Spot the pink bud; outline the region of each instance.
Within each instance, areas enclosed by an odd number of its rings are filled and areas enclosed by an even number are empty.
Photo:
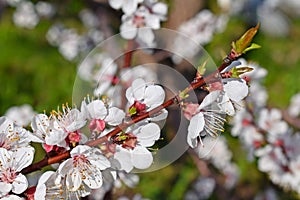
[[[91,131],[102,132],[105,128],[105,121],[100,119],[93,119],[89,124],[89,128]]]
[[[199,106],[199,104],[198,104],[188,103],[190,104],[186,104],[183,109],[183,113],[185,117],[189,120],[196,114],[197,114],[197,110]]]

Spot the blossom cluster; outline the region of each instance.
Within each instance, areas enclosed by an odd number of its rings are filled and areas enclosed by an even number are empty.
[[[126,91],[126,95],[128,102],[127,111],[124,111],[100,99],[92,99],[88,98],[82,101],[80,109],[75,107],[71,108],[67,105],[63,105],[61,110],[51,112],[49,116],[45,114],[34,114],[30,125],[32,132],[25,129],[17,125],[9,117],[1,117],[0,122],[1,142],[0,140],[1,176],[1,197],[7,197],[11,192],[15,194],[28,193],[28,182],[25,176],[20,172],[32,163],[34,154],[34,148],[29,144],[32,142],[41,143],[45,151],[48,156],[60,155],[69,151],[71,157],[60,163],[56,171],[48,171],[40,176],[37,186],[33,186],[35,193],[33,194],[35,199],[46,199],[53,198],[58,194],[67,199],[77,198],[86,196],[90,194],[92,190],[101,188],[104,180],[108,183],[113,183],[119,176],[124,177],[123,172],[131,172],[133,168],[142,169],[146,169],[151,165],[153,160],[152,153],[148,150],[160,137],[160,128],[157,124],[152,122],[166,117],[165,112],[162,117],[158,115],[151,118],[152,120],[146,119],[123,130],[112,136],[107,136],[109,132],[129,120],[163,103],[165,96],[163,89],[159,86],[152,83],[147,83],[142,79],[136,79]],[[92,141],[100,138],[106,138],[97,147],[93,147],[86,145],[88,141]],[[89,135],[85,130],[89,129]]]
[[[247,65],[257,69],[247,76],[247,78],[250,82],[250,86],[251,96],[247,97],[244,108],[237,112],[232,121],[232,126],[231,134],[234,136],[238,136],[242,142],[249,151],[249,159],[252,160],[256,156],[258,164],[258,169],[263,172],[268,173],[271,180],[284,188],[300,192],[299,185],[299,156],[300,150],[298,145],[300,141],[299,132],[290,127],[283,117],[282,111],[276,108],[268,108],[266,105],[267,95],[266,91],[261,84],[261,80],[266,76],[267,71],[254,63],[248,63],[244,60],[241,60],[241,66]],[[295,95],[288,110],[291,116],[297,117],[299,113],[299,106],[297,102],[299,98]]]

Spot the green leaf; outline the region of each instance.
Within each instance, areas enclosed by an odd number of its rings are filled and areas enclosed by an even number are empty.
[[[255,43],[251,43],[251,45],[242,52],[245,53],[251,50],[257,49],[262,47],[261,46]]]
[[[197,72],[197,76],[201,76],[200,77],[204,75],[206,71],[206,67],[208,60],[206,60],[203,64],[198,67]]]
[[[259,28],[260,24],[258,23],[256,26],[256,27],[251,28],[242,35],[237,41],[233,42],[232,43],[232,47],[236,54],[239,55],[240,55],[245,52],[253,49],[258,48],[256,47],[260,45],[255,44],[251,44],[251,43]],[[248,50],[246,49],[251,48]],[[249,46],[250,44],[250,48]]]

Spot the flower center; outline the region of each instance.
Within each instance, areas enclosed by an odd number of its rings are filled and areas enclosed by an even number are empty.
[[[17,174],[15,170],[11,168],[7,168],[6,170],[2,171],[1,177],[0,178],[1,182],[12,183],[13,183],[15,179],[17,176]]]

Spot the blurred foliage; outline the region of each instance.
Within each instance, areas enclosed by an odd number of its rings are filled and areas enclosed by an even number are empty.
[[[30,104],[37,112],[50,111],[63,103],[72,101],[73,84],[76,77],[76,64],[67,61],[61,56],[56,48],[49,45],[44,37],[52,22],[43,21],[33,30],[27,30],[15,27],[11,20],[12,10],[8,9],[1,18],[0,25],[0,112],[2,116],[9,107],[26,103]],[[267,69],[269,73],[265,81],[269,94],[269,105],[282,108],[288,105],[290,97],[297,92],[300,92],[299,76],[300,72],[300,47],[299,43],[300,33],[300,21],[293,21],[290,37],[274,38],[259,32],[254,41],[262,46],[261,49],[248,53],[246,57],[258,63],[263,67]],[[134,191],[140,193],[145,197],[153,199],[182,199],[191,182],[197,179],[199,173],[190,157],[185,156],[164,169],[154,172],[142,174],[140,184]],[[247,153],[242,149],[237,139],[230,137],[229,133],[225,133],[229,144],[234,154],[234,160],[241,169],[241,178],[236,190],[232,191],[240,198],[246,199],[254,195],[262,188],[271,184],[268,180],[266,175],[258,171],[255,162],[251,163],[247,162]],[[223,52],[229,52],[231,42],[239,37],[248,27],[238,18],[232,18],[224,32],[215,36],[213,41],[206,48],[217,64],[221,62]],[[61,16],[77,14],[83,4],[76,1],[67,1],[69,11]],[[286,199],[295,199],[295,194],[281,192],[281,198]],[[67,23],[80,27],[79,21],[67,19]]]

